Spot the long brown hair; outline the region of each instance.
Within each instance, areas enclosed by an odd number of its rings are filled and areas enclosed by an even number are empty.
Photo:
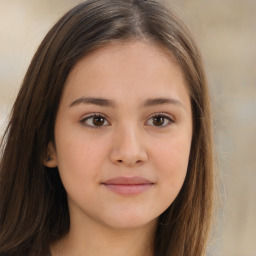
[[[24,79],[23,83],[13,107],[9,124],[1,143],[2,157],[0,164],[0,255],[46,255],[50,244],[64,236],[69,230],[69,217],[66,194],[58,173],[58,169],[50,170],[43,165],[48,143],[54,140],[54,126],[56,114],[66,79],[74,65],[83,57],[90,52],[102,46],[115,41],[138,40],[147,40],[164,46],[174,57],[181,68],[187,83],[192,105],[194,127],[190,157],[187,175],[183,186],[178,196],[172,204],[159,218],[158,225],[155,236],[155,256],[179,256],[204,255],[206,250],[206,242],[209,231],[212,208],[213,184],[213,164],[211,118],[208,89],[200,54],[188,30],[176,15],[163,2],[155,0],[88,0],[73,8],[58,21],[45,37],[32,60]]]

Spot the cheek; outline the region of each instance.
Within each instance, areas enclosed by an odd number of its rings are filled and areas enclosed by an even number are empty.
[[[188,163],[190,151],[190,139],[188,139],[184,136],[181,136],[171,140],[167,140],[159,145],[154,148],[155,161],[156,169],[158,170],[159,180],[161,182],[164,189],[170,191],[175,194],[178,193],[182,186],[187,172]]]
[[[90,139],[82,137],[76,136],[70,136],[69,138],[65,136],[65,140],[62,140],[60,136],[58,140],[56,138],[57,151],[58,167],[61,178],[64,185],[68,193],[68,187],[74,187],[77,189],[82,188],[86,185],[87,187],[94,183],[92,181],[98,182],[100,172],[106,158],[106,146],[102,141],[100,142],[95,141],[91,142]]]

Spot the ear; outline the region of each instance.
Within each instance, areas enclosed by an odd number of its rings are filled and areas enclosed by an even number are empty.
[[[47,150],[47,154],[43,162],[45,166],[49,168],[53,168],[57,167],[57,157],[56,150],[52,142],[51,141],[48,145]]]

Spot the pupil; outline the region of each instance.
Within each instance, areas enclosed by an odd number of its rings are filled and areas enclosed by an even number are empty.
[[[96,126],[100,126],[104,124],[104,118],[100,117],[94,117],[93,120],[93,124]]]
[[[160,126],[164,123],[164,118],[160,116],[156,116],[158,117],[154,117],[153,123],[155,124],[153,125]]]

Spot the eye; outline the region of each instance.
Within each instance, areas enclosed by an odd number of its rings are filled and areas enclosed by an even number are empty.
[[[86,126],[93,128],[100,128],[100,127],[109,125],[109,123],[104,116],[103,116],[99,114],[93,114],[91,115],[86,117],[81,120],[80,123],[85,126]]]
[[[165,114],[157,114],[153,116],[145,123],[148,125],[159,127],[164,127],[169,125],[174,122],[172,118],[169,116]]]

